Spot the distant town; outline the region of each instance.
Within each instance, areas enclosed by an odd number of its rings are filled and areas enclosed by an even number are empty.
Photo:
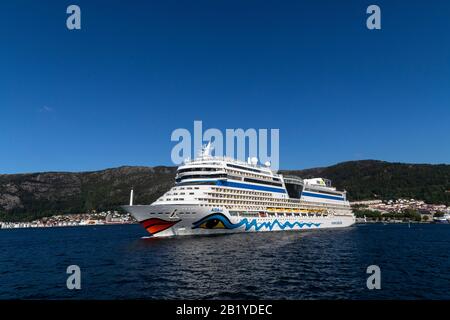
[[[419,222],[448,222],[450,212],[450,208],[442,204],[428,204],[421,200],[413,199],[397,199],[395,200],[371,200],[351,202],[351,205],[357,217],[357,221],[380,221],[401,222],[413,220]]]
[[[46,217],[29,222],[0,222],[0,228],[3,229],[28,228],[63,227],[76,226],[101,225],[122,224],[137,223],[130,214],[122,214],[116,211],[98,212],[89,213],[56,215],[50,217]]]

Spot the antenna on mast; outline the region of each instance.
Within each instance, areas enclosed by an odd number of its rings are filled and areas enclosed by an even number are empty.
[[[212,152],[213,148],[211,144],[211,141],[209,141],[208,144],[203,147],[201,152],[201,156],[204,157],[209,157],[211,154],[211,150]]]

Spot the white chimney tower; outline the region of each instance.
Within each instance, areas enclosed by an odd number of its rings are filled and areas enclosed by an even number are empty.
[[[134,192],[132,187],[130,194],[130,204],[128,205],[133,206],[133,202]]]

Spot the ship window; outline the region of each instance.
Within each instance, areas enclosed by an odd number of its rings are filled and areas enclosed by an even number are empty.
[[[188,179],[200,179],[198,178],[207,179],[212,179],[223,178],[227,178],[227,175],[225,174],[213,174],[211,175],[189,175],[180,177],[176,179],[176,182],[179,182]],[[183,189],[185,188],[180,188]]]
[[[337,196],[341,196],[342,198],[343,194],[342,193],[336,192],[332,192],[321,190],[317,190],[309,188],[305,188],[305,191],[309,191],[323,194],[327,194]]]
[[[216,171],[221,169],[215,168],[185,168],[187,169],[182,169],[178,170],[178,173],[190,172],[197,171]]]
[[[260,180],[249,178],[244,178],[244,181],[249,182],[262,184],[266,185],[270,185],[275,186],[282,187],[282,184],[280,183],[266,181]]]
[[[249,168],[242,166],[231,164],[227,164],[227,167],[235,168],[237,169],[246,170],[248,171],[260,173],[261,171],[257,169]]]
[[[216,183],[216,181],[189,181],[191,182],[186,182],[176,183],[179,185],[215,185]],[[196,189],[198,189],[197,187]]]

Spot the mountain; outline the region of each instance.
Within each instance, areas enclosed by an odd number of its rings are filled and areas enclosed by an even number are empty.
[[[0,175],[0,221],[29,220],[40,217],[63,213],[80,213],[92,210],[103,210],[118,209],[120,205],[129,203],[129,195],[131,187],[135,188],[135,203],[151,203],[166,191],[172,185],[176,169],[175,167],[125,167],[127,166],[99,171],[74,173],[64,172],[52,172],[24,174]]]
[[[360,161],[352,161],[340,163],[329,167],[308,169],[295,171],[286,171],[283,173],[297,175],[303,178],[322,177],[333,180],[333,185],[340,189],[344,189],[348,191],[348,199],[353,200],[376,199],[394,199],[402,197],[420,199],[430,203],[450,205],[450,165],[442,164],[435,165],[423,164],[392,163],[383,161],[371,160],[364,160]]]
[[[135,203],[151,203],[172,186],[177,168],[164,166],[152,167],[130,167],[126,166],[101,171],[73,173],[67,172],[54,172],[0,175],[0,220],[6,221],[31,220],[40,217],[64,213],[80,213],[92,210],[105,210],[118,209],[120,205],[128,203],[131,186],[135,191]],[[320,177],[331,179],[337,188],[347,190],[349,200],[374,199],[392,199],[403,197],[421,199],[431,203],[443,203],[450,206],[450,165],[408,164],[369,160],[340,163],[329,167],[300,170],[284,170],[279,173],[299,176],[303,178]]]

